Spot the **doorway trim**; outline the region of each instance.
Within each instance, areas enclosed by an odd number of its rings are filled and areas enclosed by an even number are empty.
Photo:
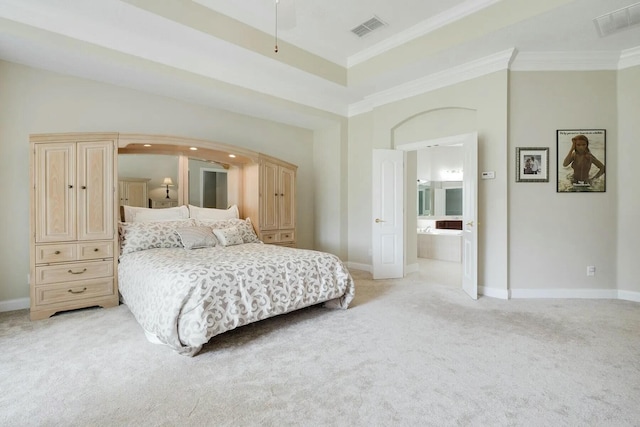
[[[396,145],[394,149],[406,152],[416,151],[424,148],[440,146],[463,144],[473,138],[477,145],[477,132],[471,132],[467,133],[459,134],[444,137],[425,140]],[[473,256],[474,264],[473,280],[475,291],[469,294],[473,299],[477,299],[477,244],[477,231],[474,231],[474,238],[475,248]],[[405,226],[403,239],[406,243],[409,231],[406,226],[408,222],[405,214]],[[476,214],[474,215],[475,221],[477,223],[477,186],[474,196],[476,206],[474,208]],[[407,197],[407,182],[408,178],[405,174],[404,192]],[[463,187],[468,181],[468,174],[463,174]],[[405,271],[414,270],[410,266],[405,265]],[[460,269],[465,268],[465,262],[464,258]],[[463,286],[465,283],[465,278],[463,273]],[[472,227],[478,227],[475,223]],[[475,160],[477,166],[477,156]],[[469,225],[468,223],[465,227]]]

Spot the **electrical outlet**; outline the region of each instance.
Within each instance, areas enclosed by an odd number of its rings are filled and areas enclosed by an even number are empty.
[[[587,276],[595,276],[596,267],[594,266],[587,266]]]

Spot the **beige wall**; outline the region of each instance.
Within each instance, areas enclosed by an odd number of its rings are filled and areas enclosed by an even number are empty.
[[[618,75],[618,140],[612,142],[620,147],[617,150],[617,181],[619,188],[619,193],[617,201],[617,248],[616,252],[617,260],[616,268],[618,288],[623,291],[640,292],[640,259],[638,255],[640,251],[640,182],[637,175],[638,171],[638,160],[640,153],[640,65],[620,71]]]
[[[616,97],[616,71],[593,71],[589,72],[512,72],[510,82],[509,162],[510,166],[509,191],[509,245],[510,249],[509,278],[510,287],[515,297],[521,290],[550,289],[559,292],[564,289],[579,290],[603,290],[616,288],[617,220],[617,203],[620,188],[617,176],[619,171],[617,156],[620,147],[629,144],[619,138]],[[606,193],[556,193],[556,162],[559,156],[561,162],[567,153],[556,151],[556,129],[586,129],[606,129]],[[548,183],[515,183],[515,153],[516,147],[549,147],[549,164],[550,178]],[[588,265],[596,266],[596,276],[587,277],[586,271]]]
[[[315,206],[314,168],[331,170],[322,164],[314,164],[314,139],[311,131],[248,117],[110,85],[58,74],[0,61],[0,182],[5,183],[3,208],[0,212],[1,241],[0,246],[0,303],[29,297],[29,289],[27,280],[29,251],[29,133],[100,131],[163,134],[211,140],[238,146],[280,158],[298,166],[298,181],[297,241],[300,247],[310,248],[314,247],[314,233],[323,233],[314,229]],[[340,247],[340,241],[324,245]],[[340,160],[330,158],[325,160],[334,164]]]
[[[371,149],[393,147],[397,139],[423,135],[425,139],[467,132],[468,119],[461,120],[451,108],[472,110],[479,141],[479,171],[495,171],[495,180],[479,180],[479,284],[487,289],[526,297],[530,291],[549,296],[601,296],[640,300],[640,265],[636,257],[640,231],[636,224],[640,207],[640,186],[635,184],[635,155],[640,155],[640,145],[635,140],[640,131],[640,66],[620,71],[586,72],[499,72],[380,107],[347,120],[339,120],[324,130],[313,132],[126,89],[0,61],[0,181],[5,183],[5,202],[0,214],[1,249],[0,266],[0,309],[12,306],[5,302],[28,298],[29,134],[46,132],[105,131],[165,134],[213,140],[261,152],[298,165],[298,246],[331,251],[356,266],[370,267],[371,231]],[[557,128],[607,128],[607,192],[598,194],[559,194],[555,192],[556,132]],[[550,147],[550,183],[515,183],[515,146]],[[438,110],[442,116],[440,126],[413,121],[400,131],[398,125],[419,114]],[[586,265],[596,265],[596,276],[586,277]]]

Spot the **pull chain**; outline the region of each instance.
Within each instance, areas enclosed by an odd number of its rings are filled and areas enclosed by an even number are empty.
[[[278,5],[279,1],[275,0],[275,33],[274,31],[275,37],[275,45],[274,52],[278,54]]]

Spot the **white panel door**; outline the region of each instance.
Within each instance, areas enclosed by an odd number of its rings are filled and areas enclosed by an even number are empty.
[[[466,134],[463,142],[464,150],[463,173],[463,240],[462,261],[463,265],[462,280],[462,286],[464,291],[474,299],[478,299],[477,268],[477,190],[478,182],[477,178],[478,174],[477,157],[477,133]]]
[[[404,198],[403,163],[404,153],[397,150],[373,149],[372,188],[372,262],[374,279],[397,278],[403,277],[404,269],[404,247],[403,210]]]

